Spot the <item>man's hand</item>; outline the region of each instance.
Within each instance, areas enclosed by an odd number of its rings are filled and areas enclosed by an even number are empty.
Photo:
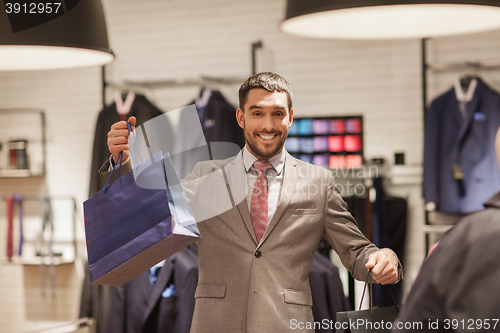
[[[395,254],[391,250],[387,249],[382,249],[370,255],[368,261],[364,266],[369,269],[372,268],[372,276],[375,281],[381,284],[389,284],[395,282],[398,278],[398,260]]]
[[[123,151],[122,163],[128,158],[130,153],[130,149],[128,141],[128,134],[127,123],[124,121],[120,121],[115,123],[111,127],[111,129],[108,133],[108,137],[107,142],[109,150],[113,156],[113,160],[115,164],[118,159],[120,152]],[[131,116],[128,121],[132,126],[135,131],[136,120],[135,116]]]

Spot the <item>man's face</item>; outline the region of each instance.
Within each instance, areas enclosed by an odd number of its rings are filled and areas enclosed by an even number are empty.
[[[249,91],[246,102],[244,106],[244,110],[237,109],[236,115],[239,125],[243,128],[247,149],[259,159],[268,159],[278,154],[282,149],[293,120],[293,109],[288,110],[287,94],[283,92],[270,92],[264,89],[257,88]]]

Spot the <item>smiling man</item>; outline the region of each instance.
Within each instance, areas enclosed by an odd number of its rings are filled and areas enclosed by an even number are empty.
[[[240,106],[236,112],[237,121],[244,130],[244,134],[247,148],[249,152],[259,159],[263,160],[271,158],[281,152],[288,134],[288,130],[293,120],[293,109],[289,108],[292,100],[286,97],[292,92],[269,91],[262,88],[254,88],[249,90],[251,81],[247,81],[247,85],[244,84],[240,90]],[[247,112],[243,112],[246,108]]]
[[[372,268],[372,279],[383,284],[392,283],[401,278],[402,269],[394,252],[388,249],[378,249],[361,233],[335,186],[334,178],[330,171],[296,159],[286,152],[283,147],[293,120],[292,93],[288,83],[279,75],[267,72],[251,76],[241,86],[239,92],[240,103],[236,113],[237,122],[243,128],[246,144],[242,151],[233,157],[222,161],[209,161],[198,163],[191,174],[185,178],[183,185],[190,204],[195,205],[197,192],[217,204],[217,200],[238,190],[246,194],[246,200],[235,201],[232,208],[204,221],[197,221],[201,237],[198,241],[199,265],[199,279],[196,295],[196,303],[191,332],[274,332],[290,332],[296,322],[313,323],[312,301],[308,277],[316,248],[322,237],[326,238],[353,276],[359,280],[366,279],[368,269]],[[108,146],[115,160],[120,151],[125,151],[124,157],[128,157],[126,122],[115,123],[108,135]],[[215,193],[221,188],[208,190],[184,185],[214,172],[214,168],[224,170],[227,182],[221,193]],[[130,170],[130,161],[122,165],[122,170]],[[315,332],[306,328],[300,332]],[[131,117],[130,122],[135,126],[135,119]],[[110,165],[105,165],[103,170],[108,170]]]

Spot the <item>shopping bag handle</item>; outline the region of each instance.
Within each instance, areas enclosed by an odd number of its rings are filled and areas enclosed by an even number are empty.
[[[130,143],[130,151],[132,158],[132,163],[135,170],[135,160],[133,152],[133,146],[132,139],[130,135],[132,133],[137,149],[137,152],[138,150],[141,161],[141,163],[144,162],[142,155],[135,136],[135,132],[133,131],[132,126],[129,122],[127,122],[128,136]]]
[[[361,310],[361,308],[365,294],[366,288],[369,283],[370,300],[370,315],[372,315],[373,307],[373,287],[371,282],[372,268],[369,268],[367,276],[362,295],[360,303],[359,310]],[[399,313],[399,309],[397,305],[397,303],[391,291],[389,290],[392,298],[396,307],[397,312]]]
[[[104,187],[103,192],[105,195],[108,184],[115,169],[117,164],[119,163],[118,178],[120,178],[121,168],[123,153],[123,151],[122,150],[119,154],[118,158],[114,165],[112,170],[108,178]]]
[[[131,147],[130,151],[132,158],[132,163],[135,169],[135,167],[133,149],[132,149],[133,144],[130,135],[132,133],[141,161],[142,162],[143,162],[142,153],[141,155],[140,149],[137,142],[134,131],[133,132],[132,125],[128,122],[127,121],[128,138],[129,136],[130,146]],[[102,193],[106,193],[106,189],[108,188],[108,184],[115,169],[117,164],[119,163],[118,176],[120,179],[122,161],[123,157],[123,152],[122,150],[119,154],[117,161],[116,161],[105,185]]]
[[[364,298],[367,285],[370,283],[370,289],[369,287],[370,293],[370,309],[374,308],[373,307],[373,295],[371,286],[371,282],[369,282],[371,278],[372,269],[371,267],[368,271],[367,277],[365,283],[362,295],[360,302],[360,305],[358,310],[361,310],[361,308]]]

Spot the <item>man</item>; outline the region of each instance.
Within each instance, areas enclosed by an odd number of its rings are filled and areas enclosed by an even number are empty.
[[[336,188],[331,171],[295,159],[282,148],[293,120],[292,93],[287,82],[278,75],[266,72],[253,75],[242,84],[239,91],[240,104],[235,114],[239,125],[243,128],[246,144],[243,150],[235,156],[223,161],[211,161],[198,163],[191,174],[182,181],[188,198],[201,197],[200,193],[210,193],[202,196],[221,197],[227,193],[218,193],[192,185],[197,180],[218,170],[223,170],[228,181],[228,194],[236,199],[243,191],[245,200],[234,200],[234,206],[218,215],[198,223],[201,238],[198,240],[199,258],[199,281],[196,293],[196,303],[191,332],[288,332],[294,328],[313,324],[312,301],[308,277],[316,247],[324,235],[350,272],[360,281],[366,278],[368,268],[373,268],[373,280],[383,284],[393,283],[401,277],[401,268],[396,255],[389,249],[378,249],[361,234]],[[120,152],[124,152],[124,159],[128,159],[128,134],[125,121],[113,124],[108,136],[108,146],[115,162]],[[130,163],[126,162],[122,169],[130,170]],[[104,170],[109,170],[109,164],[104,164]],[[135,126],[135,118],[128,120]],[[302,332],[315,332],[311,328]]]
[[[404,306],[393,329],[394,332],[413,332],[422,331],[443,332],[500,331],[500,296],[498,292],[498,287],[500,279],[500,266],[498,262],[500,255],[500,248],[497,243],[500,238],[500,192],[484,203],[485,208],[463,218],[450,230],[444,235],[424,262],[418,275],[409,293]],[[496,154],[500,165],[500,128],[496,135]]]

